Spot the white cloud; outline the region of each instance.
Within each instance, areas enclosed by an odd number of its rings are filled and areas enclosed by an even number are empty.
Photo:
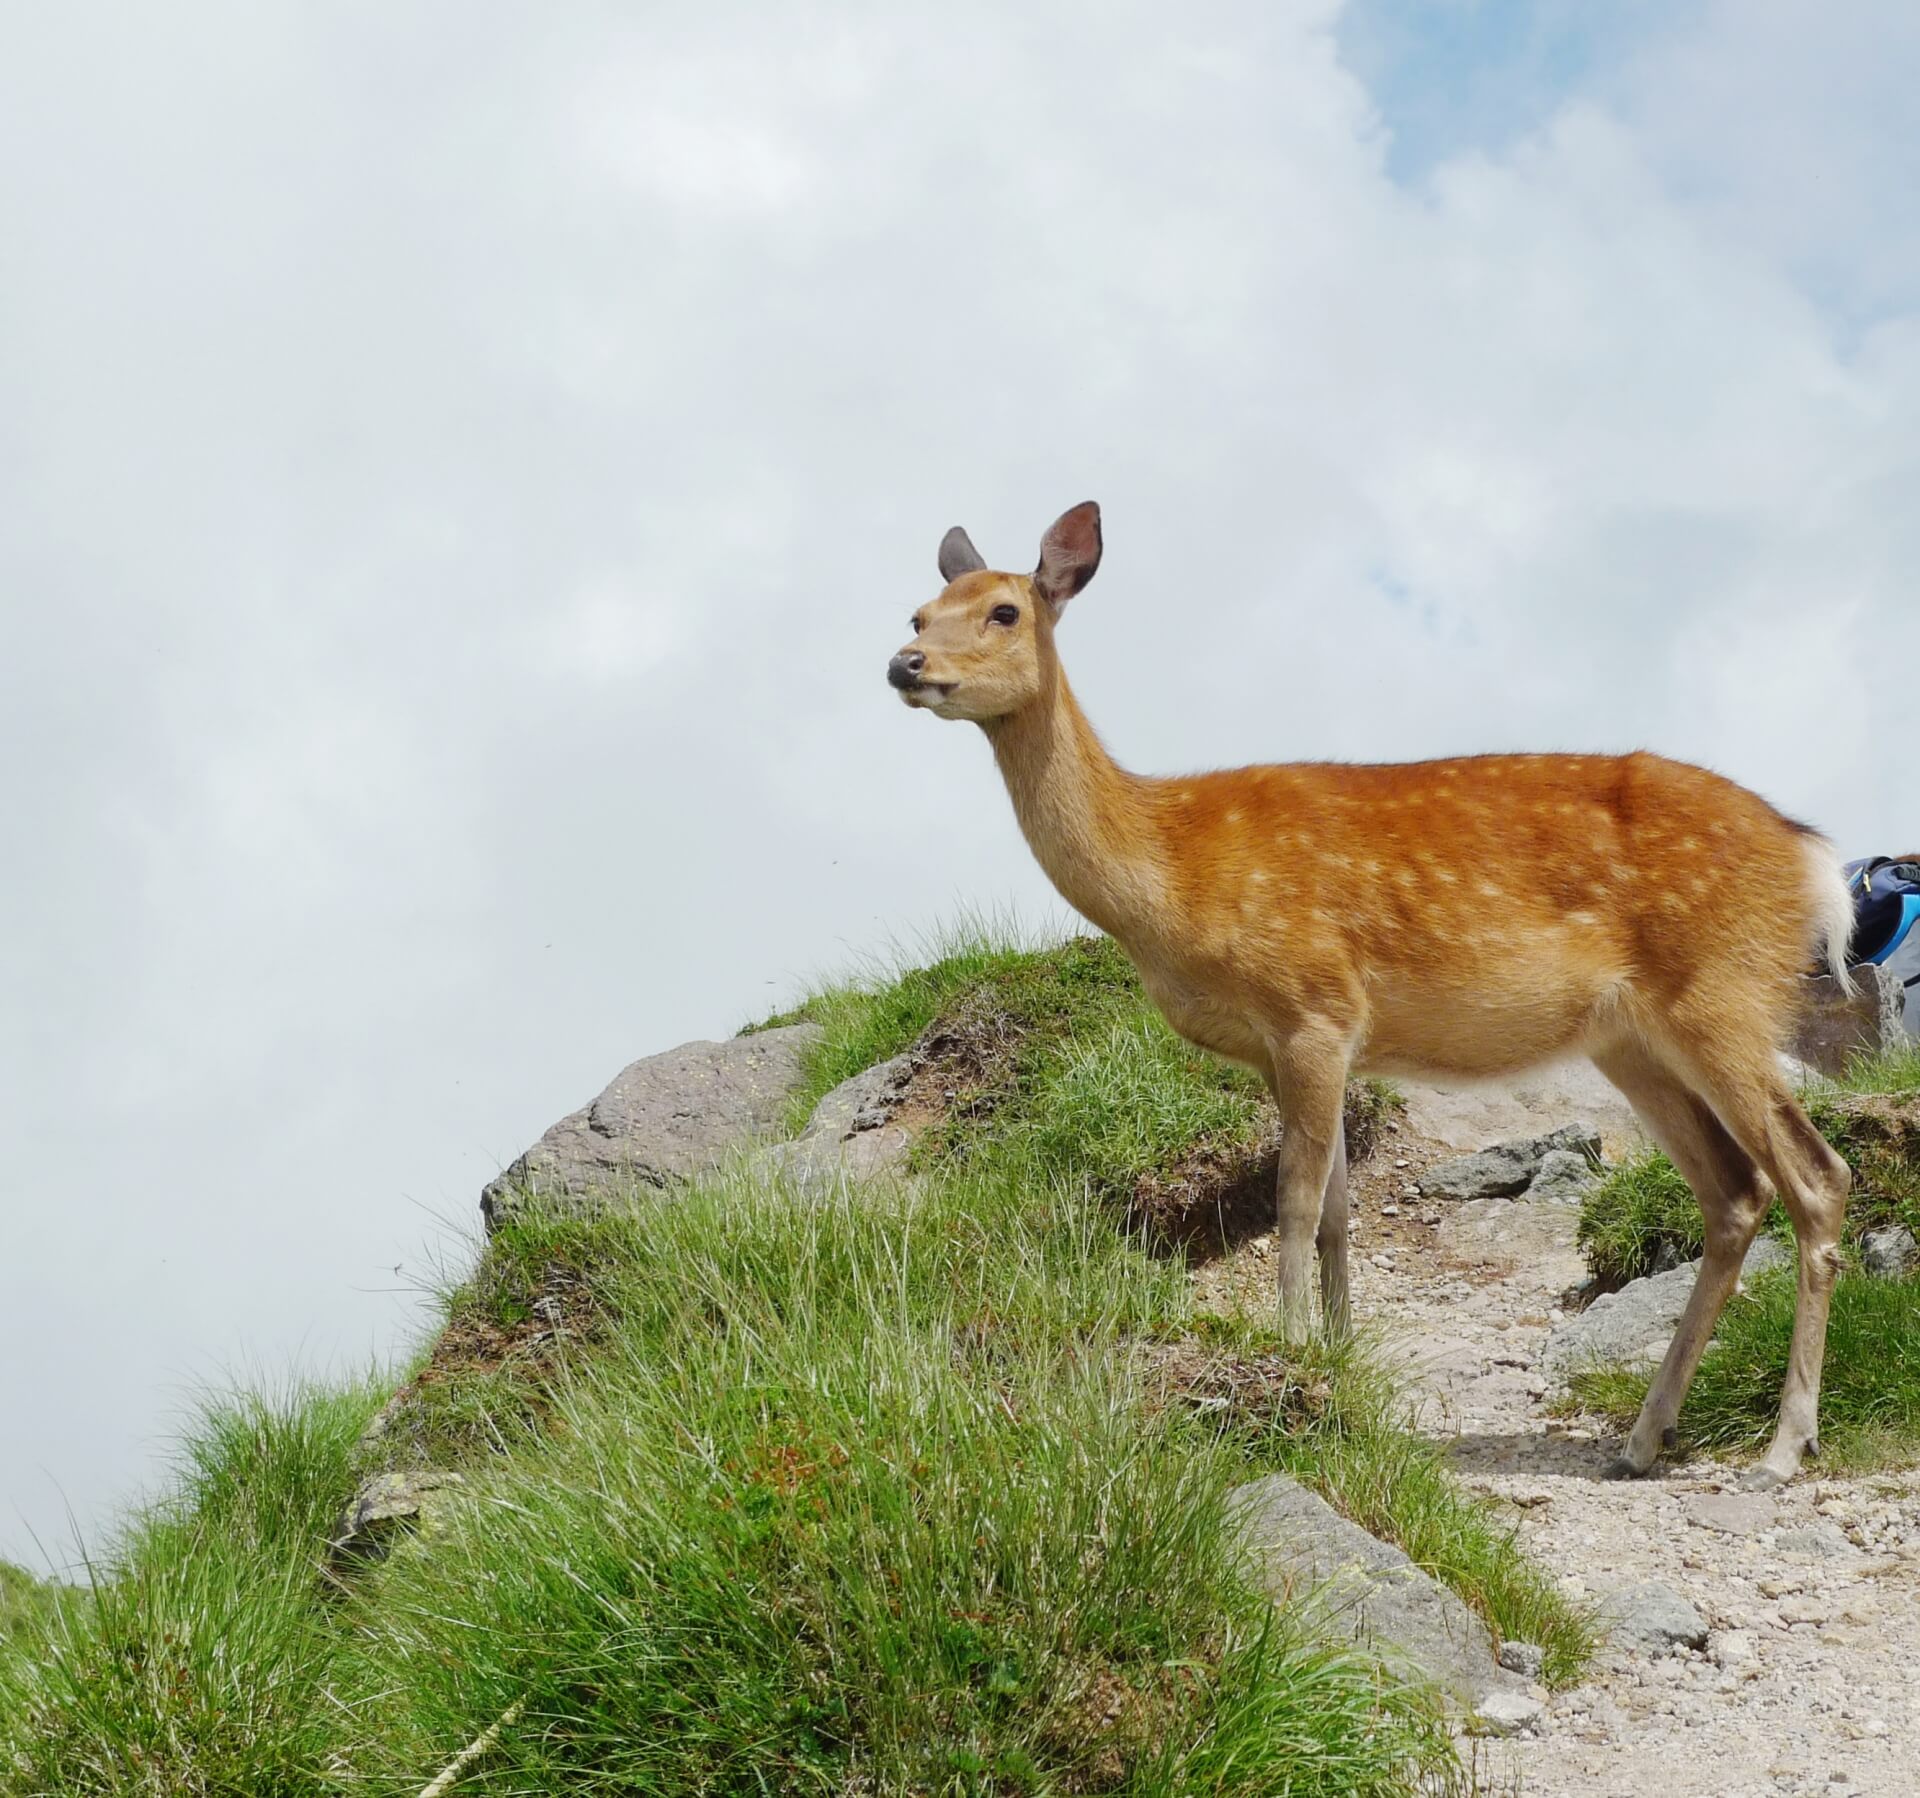
[[[0,767],[12,862],[0,892],[0,1075],[11,1098],[4,1343],[0,1407],[22,1470],[5,1497],[57,1534],[56,1476],[86,1519],[130,1484],[168,1382],[227,1361],[362,1353],[404,1323],[388,1269],[416,1263],[428,1209],[467,1215],[482,1179],[633,1055],[766,1009],[803,973],[971,901],[1049,905],[977,736],[904,711],[880,682],[948,524],[965,521],[991,560],[1021,566],[1056,511],[1091,494],[1107,506],[1109,561],[1065,632],[1074,681],[1118,753],[1147,769],[1286,755],[1385,757],[1512,745],[1651,746],[1712,761],[1865,851],[1912,838],[1870,727],[1909,710],[1920,357],[1902,221],[1912,128],[1877,101],[1830,139],[1816,127],[1826,93],[1911,88],[1910,38],[1714,6],[1528,110],[1539,126],[1396,183],[1373,99],[1340,59],[1325,6],[977,8],[964,22],[892,9],[711,7],[665,20],[610,6],[512,16],[445,5],[363,17],[292,8],[120,10],[104,39],[71,7],[11,19],[0,59],[0,588],[9,616],[0,708],[26,749]]]

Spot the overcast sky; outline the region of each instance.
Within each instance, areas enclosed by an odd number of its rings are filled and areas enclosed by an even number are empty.
[[[0,1552],[35,1561],[151,1483],[183,1397],[197,1381],[371,1363],[416,1337],[432,1257],[460,1259],[482,1181],[636,1055],[733,1028],[853,957],[982,902],[1052,915],[978,733],[904,710],[881,678],[956,520],[996,565],[1030,566],[1041,528],[1082,497],[1104,502],[1108,557],[1062,639],[1080,695],[1124,762],[1157,771],[1254,759],[1646,746],[1713,763],[1864,852],[1914,846],[1909,760],[1920,568],[1920,10],[1901,0],[1245,0],[1245,4],[695,5],[0,2]]]

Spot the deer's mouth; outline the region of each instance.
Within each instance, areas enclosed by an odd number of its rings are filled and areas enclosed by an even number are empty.
[[[900,685],[899,689],[903,702],[912,707],[930,708],[950,698],[958,683],[926,680],[919,680],[910,685]]]

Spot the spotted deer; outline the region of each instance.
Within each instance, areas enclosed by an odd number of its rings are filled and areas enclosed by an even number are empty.
[[[1643,1475],[1674,1438],[1682,1400],[1774,1190],[1784,1199],[1798,1240],[1797,1310],[1776,1436],[1748,1481],[1759,1488],[1788,1480],[1817,1440],[1818,1390],[1849,1170],[1807,1120],[1777,1059],[1811,955],[1844,983],[1852,906],[1832,846],[1729,779],[1654,755],[1501,754],[1402,764],[1286,763],[1159,779],[1125,772],[1109,756],[1072,695],[1055,644],[1062,615],[1102,559],[1100,509],[1090,501],[1065,512],[1045,534],[1033,574],[992,572],[958,526],[938,547],[943,589],[912,615],[913,640],[890,659],[888,678],[906,704],[985,731],[1030,849],[1065,900],[1125,948],[1151,997],[1181,1036],[1262,1074],[1283,1118],[1275,1235],[1281,1324],[1297,1340],[1312,1326],[1311,1263],[1316,1250],[1324,1324],[1334,1334],[1350,1328],[1343,1094],[1353,1071],[1470,1081],[1584,1053],[1620,1091],[1693,1188],[1705,1220],[1705,1253],[1689,1302],[1613,1473]]]

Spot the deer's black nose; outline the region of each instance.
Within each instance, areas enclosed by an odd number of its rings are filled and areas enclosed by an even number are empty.
[[[888,679],[890,684],[899,689],[910,690],[920,684],[925,662],[924,653],[917,651],[904,651],[893,656],[888,666]]]

